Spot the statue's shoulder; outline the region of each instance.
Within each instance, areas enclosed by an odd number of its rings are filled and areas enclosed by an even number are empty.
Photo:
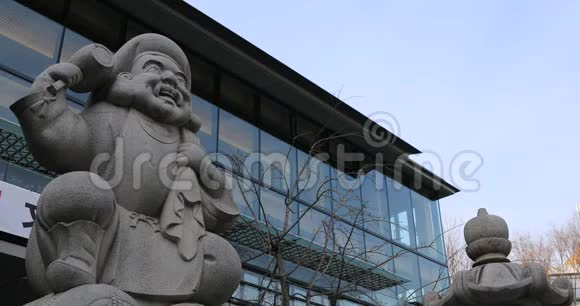
[[[100,101],[86,106],[82,113],[86,114],[107,113],[128,114],[128,113],[130,109],[129,107],[123,107],[107,101]]]
[[[85,119],[88,124],[93,131],[98,130],[104,131],[103,129],[112,130],[113,133],[121,129],[131,109],[127,107],[122,107],[106,101],[100,101],[91,105],[87,105],[81,114]]]

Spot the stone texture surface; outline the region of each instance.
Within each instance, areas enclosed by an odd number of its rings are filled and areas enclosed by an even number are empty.
[[[200,119],[191,112],[190,73],[186,56],[176,44],[164,36],[145,33],[130,40],[114,54],[101,45],[87,45],[72,56],[70,62],[53,65],[36,78],[29,95],[15,102],[11,108],[18,118],[33,155],[44,167],[62,174],[45,188],[38,202],[38,211],[27,249],[27,273],[32,287],[45,296],[30,305],[220,305],[227,301],[238,285],[241,277],[241,265],[237,253],[228,242],[216,234],[226,229],[239,214],[222,172],[214,167],[201,145],[196,133],[200,126]],[[66,88],[91,94],[83,111],[79,115],[68,108],[65,93]]]
[[[424,306],[546,306],[550,305],[567,306],[572,304],[574,297],[572,285],[567,279],[558,279],[550,283],[547,279],[545,268],[538,264],[523,265],[510,262],[507,257],[511,250],[508,227],[504,220],[497,216],[489,215],[485,209],[480,209],[477,217],[469,221],[465,226],[464,233],[467,246],[466,251],[468,255],[474,262],[473,269],[466,271],[462,271],[453,276],[452,284],[446,293],[442,296],[434,292],[427,293],[424,298]]]

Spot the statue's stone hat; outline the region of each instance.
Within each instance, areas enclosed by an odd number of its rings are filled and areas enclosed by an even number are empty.
[[[153,52],[163,54],[173,59],[176,63],[183,71],[187,78],[187,88],[190,89],[191,85],[191,74],[188,60],[182,49],[172,40],[162,35],[151,33],[147,33],[135,37],[125,43],[114,55],[115,66],[113,71],[113,75],[116,75],[121,72],[130,72],[134,61],[140,54],[147,52]]]

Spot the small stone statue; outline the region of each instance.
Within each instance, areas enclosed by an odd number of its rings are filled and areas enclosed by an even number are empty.
[[[570,281],[564,278],[556,279],[552,283],[548,282],[544,267],[538,264],[531,264],[523,265],[511,262],[507,257],[510,253],[512,245],[509,239],[509,230],[505,221],[500,217],[488,214],[485,209],[480,209],[476,218],[472,219],[465,225],[464,234],[467,245],[466,253],[474,262],[472,270],[462,271],[454,275],[452,285],[443,297],[434,292],[428,292],[424,298],[424,306],[567,306],[571,305],[574,298],[574,293]]]
[[[191,79],[187,57],[177,44],[162,35],[144,34],[131,39],[114,54],[97,43],[78,50],[68,62],[52,65],[36,78],[30,94],[14,103],[11,108],[17,116],[33,156],[46,168],[62,174],[46,186],[38,201],[38,210],[27,248],[26,265],[28,277],[33,288],[44,296],[30,305],[220,305],[228,300],[238,286],[241,275],[241,266],[238,254],[228,242],[216,234],[226,229],[239,214],[223,172],[214,166],[201,146],[196,133],[200,126],[200,119],[192,113],[190,90]],[[77,113],[67,106],[65,89],[91,93],[83,112]]]

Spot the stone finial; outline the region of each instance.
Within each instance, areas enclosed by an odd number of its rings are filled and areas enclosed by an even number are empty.
[[[489,215],[485,208],[478,209],[478,215],[466,223],[464,230],[464,237],[467,244],[466,251],[467,255],[474,261],[473,267],[483,264],[495,262],[509,262],[508,255],[510,254],[512,245],[509,239],[509,229],[506,222],[501,217],[493,215]]]

